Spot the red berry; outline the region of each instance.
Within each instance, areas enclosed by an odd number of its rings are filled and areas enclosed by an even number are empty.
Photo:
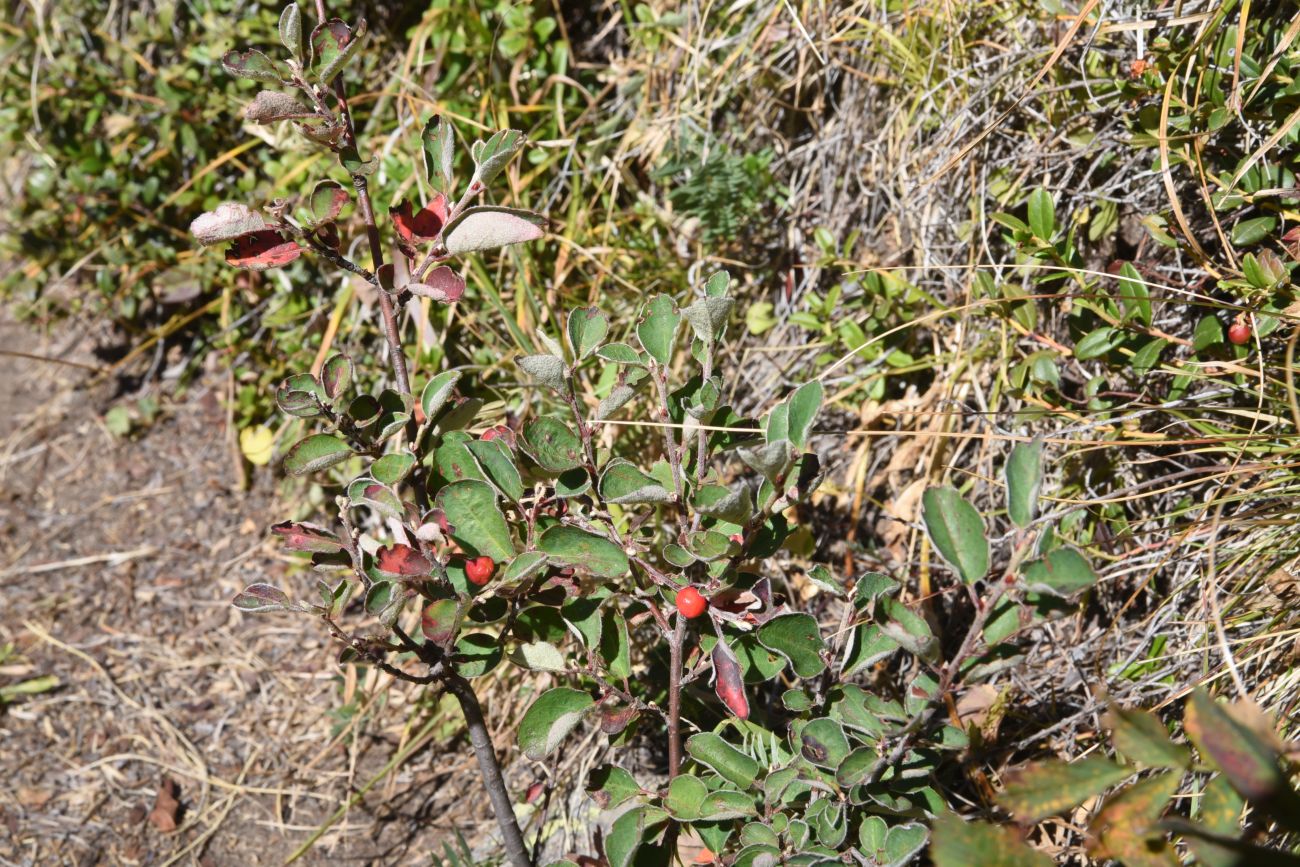
[[[693,587],[688,586],[677,592],[676,599],[676,606],[680,614],[688,619],[692,619],[704,613],[708,606],[708,601]]]
[[[1243,321],[1237,320],[1229,328],[1227,333],[1228,339],[1232,344],[1240,346],[1248,344],[1251,340],[1252,334],[1250,326]]]
[[[471,583],[480,586],[484,585],[491,579],[495,566],[494,561],[489,556],[482,556],[467,561],[465,568],[466,576]]]

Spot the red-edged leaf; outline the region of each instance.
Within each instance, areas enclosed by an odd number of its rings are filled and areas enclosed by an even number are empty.
[[[461,614],[456,599],[444,599],[430,603],[424,610],[421,620],[421,629],[424,636],[435,645],[446,647],[450,645],[455,638],[460,624]]]
[[[235,240],[226,253],[226,262],[236,267],[254,270],[264,270],[289,264],[301,255],[302,249],[294,240],[283,237],[278,231],[266,230],[243,236]]]
[[[232,604],[236,607],[249,612],[256,612],[278,610],[287,610],[290,601],[284,592],[273,586],[263,583],[257,583],[247,587],[232,600]]]
[[[737,658],[725,643],[719,639],[713,650],[712,656],[715,678],[715,690],[717,695],[734,715],[741,719],[747,719],[749,712],[749,704],[745,693],[742,672]]]
[[[415,244],[437,238],[446,222],[448,214],[445,196],[437,194],[433,200],[419,211],[414,213],[411,203],[405,199],[396,205],[388,210],[400,239],[408,244]]]
[[[311,523],[286,521],[272,526],[272,532],[280,537],[289,551],[332,553],[343,550],[345,546],[336,536],[323,528]]]
[[[378,549],[375,555],[375,568],[385,574],[401,577],[411,577],[431,574],[434,565],[419,552],[410,546],[398,544]]]
[[[427,297],[440,302],[451,302],[458,301],[463,295],[465,288],[465,282],[449,266],[440,266],[432,271],[426,278],[424,282],[407,284],[406,289],[416,296]]]

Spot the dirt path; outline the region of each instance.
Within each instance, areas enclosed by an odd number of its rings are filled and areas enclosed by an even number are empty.
[[[0,707],[0,865],[166,864],[245,865],[282,863],[330,814],[378,773],[400,747],[412,748],[418,719],[409,697],[356,672],[340,672],[317,624],[302,618],[242,615],[228,601],[246,583],[267,579],[305,594],[312,581],[265,542],[265,527],[274,520],[277,493],[270,472],[255,474],[251,491],[238,490],[220,397],[225,376],[216,372],[147,428],[127,438],[114,437],[102,423],[110,387],[84,388],[88,373],[82,368],[0,354],[0,648],[15,645],[0,667],[0,687],[52,675],[59,685]],[[466,837],[478,839],[481,818],[449,779],[468,770],[468,754],[445,747],[459,720],[449,719],[429,728],[399,771],[380,780],[300,863],[421,864],[452,835],[453,816]],[[39,338],[23,327],[0,320],[0,348],[98,365],[90,351]]]

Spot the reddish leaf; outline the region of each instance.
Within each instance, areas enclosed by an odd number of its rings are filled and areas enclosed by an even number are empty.
[[[161,832],[168,833],[176,830],[179,824],[181,805],[178,799],[180,792],[179,785],[172,779],[164,777],[158,789],[154,806],[148,817],[151,824]]]
[[[422,297],[427,297],[440,302],[452,302],[457,301],[462,297],[465,287],[465,282],[449,266],[440,266],[432,271],[426,278],[424,283],[409,283],[405,288],[413,294]]]
[[[627,726],[637,715],[637,709],[630,705],[610,705],[601,707],[600,724],[602,732],[608,735],[614,735],[624,730]]]
[[[437,238],[446,222],[448,214],[445,196],[437,194],[434,199],[417,213],[412,213],[412,204],[404,199],[395,207],[388,209],[400,239],[407,244],[415,244]]]
[[[734,715],[741,719],[747,719],[749,714],[749,705],[744,689],[742,672],[737,658],[723,641],[719,640],[712,651],[712,658],[715,676],[715,690],[717,695]]]
[[[331,553],[343,550],[345,546],[334,534],[316,525],[304,522],[290,522],[286,521],[272,526],[272,532],[281,537],[286,547],[292,551]]]
[[[236,267],[254,270],[264,270],[289,264],[301,255],[302,249],[294,240],[284,238],[278,231],[266,230],[243,236],[235,240],[226,253],[227,262]]]
[[[424,609],[421,620],[421,630],[426,639],[436,645],[446,647],[455,639],[460,623],[460,613],[456,599],[443,599],[431,603]]]
[[[433,564],[414,548],[400,543],[379,549],[376,553],[375,558],[376,569],[386,574],[404,577],[428,575],[433,571]]]

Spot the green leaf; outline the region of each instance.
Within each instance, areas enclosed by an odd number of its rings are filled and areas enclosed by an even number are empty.
[[[433,115],[426,123],[421,134],[422,148],[426,175],[430,183],[436,188],[445,193],[452,189],[453,183],[452,173],[455,138],[454,128],[450,122],[445,122],[437,115]]]
[[[1029,847],[1014,827],[998,826],[979,821],[967,822],[954,813],[944,813],[934,823],[930,855],[936,867],[968,867],[977,863],[981,867],[1053,867],[1054,862],[1052,858]]]
[[[924,619],[910,610],[906,605],[891,597],[886,596],[877,601],[877,619],[881,632],[906,650],[928,661],[935,662],[938,658],[939,646],[930,628]]]
[[[630,640],[627,622],[622,613],[606,609],[602,615],[603,623],[602,633],[599,643],[600,654],[608,673],[615,678],[622,680],[630,677],[632,672],[630,650]]]
[[[1129,760],[1146,767],[1187,768],[1191,760],[1190,752],[1185,746],[1174,743],[1170,738],[1164,724],[1153,714],[1139,708],[1126,709],[1113,705],[1103,719],[1103,725],[1110,729],[1115,750]]]
[[[687,306],[681,313],[691,326],[697,338],[707,345],[712,345],[727,323],[733,303],[733,299],[722,297],[705,297]]]
[[[596,355],[605,360],[620,364],[644,367],[645,363],[641,355],[632,347],[624,343],[611,343],[599,347],[596,351]]]
[[[278,26],[279,36],[283,45],[288,49],[294,58],[301,63],[305,61],[303,41],[301,12],[296,2],[288,5],[282,12]]]
[[[869,747],[859,747],[843,758],[835,769],[836,781],[841,787],[847,788],[863,783],[880,758],[878,751]]]
[[[581,442],[577,434],[563,422],[550,416],[544,416],[532,420],[524,426],[522,439],[524,447],[542,469],[552,473],[561,473],[581,466],[583,462]]]
[[[508,447],[499,438],[491,440],[472,440],[465,445],[492,482],[511,500],[518,502],[524,497],[524,485],[519,471],[515,465]]]
[[[737,454],[743,462],[758,472],[774,485],[786,474],[793,462],[793,454],[791,441],[784,439],[778,439],[756,448],[743,447],[737,448]]]
[[[1193,336],[1193,352],[1199,352],[1205,349],[1222,343],[1224,339],[1222,326],[1217,317],[1210,314],[1201,318],[1196,325]]]
[[[544,553],[536,551],[529,551],[520,554],[512,560],[501,576],[501,583],[506,584],[513,584],[534,575],[540,574],[549,561]]]
[[[567,336],[576,361],[583,360],[599,347],[608,332],[608,321],[604,314],[595,306],[571,309],[567,322]]]
[[[476,166],[475,179],[478,183],[486,185],[502,171],[514,156],[527,142],[526,136],[520,130],[504,130],[495,132],[486,142],[476,142],[471,152]]]
[[[1072,763],[1050,760],[1031,764],[1009,774],[1005,789],[997,796],[997,802],[1023,822],[1033,823],[1075,807],[1111,786],[1132,775],[1133,770],[1117,764],[1104,756],[1095,755]]]
[[[761,767],[757,761],[729,744],[717,734],[710,732],[705,732],[691,736],[688,740],[686,746],[687,753],[696,761],[709,768],[724,779],[744,789],[752,786],[760,775]]]
[[[577,568],[598,576],[615,578],[627,575],[630,568],[626,553],[617,545],[607,539],[568,525],[558,525],[550,528],[543,533],[538,542],[539,549],[546,553],[552,562]]]
[[[614,821],[605,839],[605,852],[609,867],[633,867],[637,853],[654,828],[668,818],[668,813],[655,807],[641,806],[627,811]]]
[[[850,745],[839,723],[827,717],[822,717],[808,721],[799,732],[800,742],[799,747],[801,755],[808,761],[820,767],[834,770],[844,761],[851,751]]]
[[[1248,246],[1259,243],[1273,233],[1277,226],[1277,218],[1269,215],[1243,220],[1234,225],[1230,234],[1231,243],[1235,246]]]
[[[988,571],[990,563],[990,553],[983,522],[979,514],[954,488],[938,487],[926,490],[922,498],[923,518],[930,540],[944,561],[969,584],[982,579]]]
[[[451,255],[458,255],[532,241],[543,237],[547,221],[540,215],[527,211],[494,206],[475,206],[467,209],[444,229],[443,237],[447,252]]]
[[[496,502],[496,492],[484,481],[468,479],[451,483],[440,490],[436,498],[436,506],[442,509],[451,527],[450,536],[473,553],[489,556],[497,562],[507,562],[515,556],[515,550],[507,523]]]
[[[1093,330],[1079,340],[1074,349],[1074,356],[1080,360],[1088,360],[1100,357],[1106,354],[1123,340],[1124,334],[1116,328],[1109,326],[1104,326]]]
[[[595,703],[589,694],[583,691],[567,687],[555,687],[540,695],[527,710],[519,724],[518,733],[518,744],[528,759],[541,760],[556,750],[567,735],[579,725],[583,717]]]
[[[524,356],[518,359],[517,365],[537,382],[562,394],[567,390],[568,369],[561,358],[547,354]]]
[[[256,583],[247,587],[231,601],[233,606],[247,612],[259,613],[268,611],[289,610],[290,606],[289,599],[285,593],[272,585],[261,583]]]
[[[242,51],[228,51],[222,58],[222,66],[233,75],[269,84],[285,84],[288,77],[288,71],[261,52],[253,49]]]
[[[774,305],[769,302],[756,302],[750,306],[746,312],[746,327],[750,334],[757,336],[762,334],[774,327],[777,323],[774,313]]]
[[[666,489],[656,480],[626,460],[615,459],[607,465],[600,479],[600,494],[608,502],[618,504],[649,503],[664,503],[673,501],[673,494]]]
[[[357,53],[367,34],[367,27],[364,19],[359,20],[355,32],[339,19],[331,19],[318,25],[312,30],[311,43],[317,66],[317,79],[322,85],[329,86],[337,75]]]
[[[1055,230],[1055,222],[1054,203],[1052,197],[1045,188],[1039,187],[1030,194],[1028,205],[1028,219],[1029,225],[1035,236],[1045,241],[1051,241]]]
[[[719,518],[733,524],[744,525],[752,515],[754,508],[750,488],[739,484],[734,490],[720,485],[704,485],[696,492],[692,504],[697,511],[706,516]]]
[[[381,457],[372,464],[370,472],[377,481],[385,485],[396,485],[406,477],[414,467],[416,462],[414,456],[408,453],[393,453]]]
[[[709,792],[708,786],[693,776],[683,775],[675,778],[670,782],[667,794],[664,800],[664,806],[674,818],[685,821],[692,821],[701,818],[701,807]]]
[[[462,677],[471,678],[482,676],[493,671],[502,659],[502,652],[496,637],[485,633],[470,633],[460,637],[455,646],[455,669]]]
[[[1007,460],[1005,469],[1008,513],[1014,525],[1022,529],[1028,527],[1036,515],[1038,498],[1042,475],[1041,461],[1042,443],[1037,439],[1030,443],[1020,443],[1013,448]]]
[[[1118,285],[1121,303],[1126,313],[1126,318],[1131,317],[1147,327],[1152,324],[1152,311],[1149,291],[1144,280],[1131,263],[1125,262],[1120,269]]]
[[[509,653],[509,659],[518,666],[531,671],[556,672],[565,671],[567,667],[562,653],[555,645],[544,641],[527,643],[520,643]]]
[[[602,809],[610,809],[640,794],[642,790],[631,773],[619,766],[606,764],[592,770],[587,777],[586,790]]]
[[[1240,830],[1242,813],[1246,802],[1232,787],[1227,778],[1221,775],[1217,775],[1207,783],[1203,791],[1197,814],[1199,822],[1213,832],[1226,836],[1235,836]]]
[[[1197,688],[1189,699],[1184,719],[1184,729],[1204,758],[1218,767],[1234,789],[1256,808],[1264,811],[1285,827],[1293,831],[1300,830],[1300,797],[1291,787],[1287,776],[1279,767],[1276,747],[1252,727],[1244,724],[1213,699],[1205,689]],[[1258,718],[1262,714],[1252,705],[1243,705],[1240,713]]]
[[[823,401],[823,388],[820,381],[814,380],[798,388],[788,399],[787,434],[788,438],[797,448],[802,449],[806,446],[816,417]]]
[[[1129,363],[1135,374],[1143,376],[1150,372],[1156,365],[1164,348],[1168,345],[1168,341],[1157,337],[1147,343],[1133,355]]]
[[[797,676],[805,679],[815,677],[825,670],[826,665],[821,655],[824,647],[816,619],[809,614],[795,613],[774,618],[761,626],[757,633],[758,640],[765,647],[780,654],[790,661],[792,669]]]
[[[678,327],[681,319],[676,305],[670,296],[659,294],[652,299],[644,306],[636,331],[638,339],[646,352],[662,366],[668,366],[671,360]]]
[[[446,403],[462,374],[457,370],[449,370],[434,376],[425,386],[421,395],[421,405],[427,421],[432,421]]]
[[[321,470],[342,462],[353,456],[353,452],[344,441],[328,434],[316,434],[307,437],[294,445],[285,456],[283,465],[286,472],[292,475],[301,475]]]
[[[1060,548],[1051,552],[1047,557],[1027,563],[1023,571],[1026,586],[1029,590],[1061,597],[1068,597],[1094,585],[1097,579],[1087,560],[1074,548]]]

